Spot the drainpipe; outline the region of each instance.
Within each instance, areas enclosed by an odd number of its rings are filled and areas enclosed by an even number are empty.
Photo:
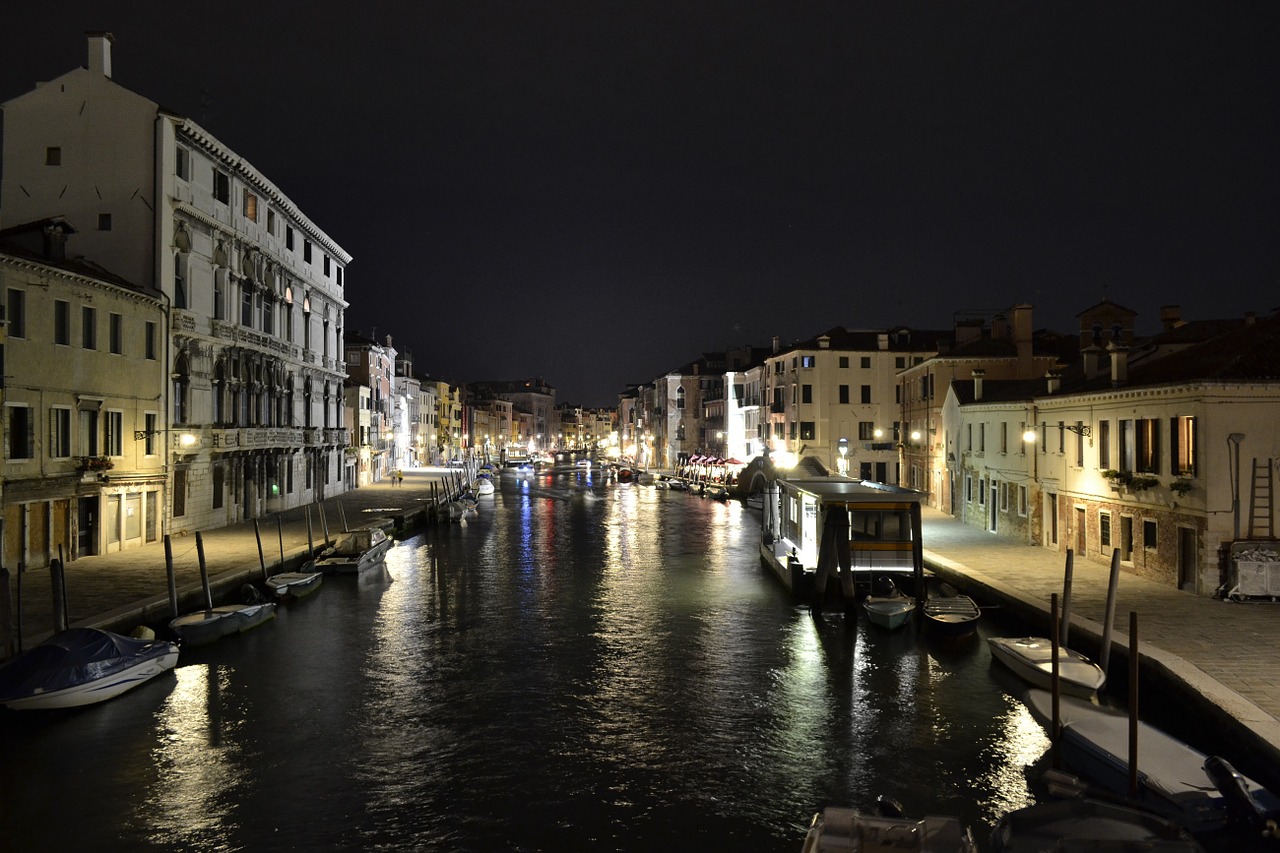
[[[1240,444],[1245,436],[1240,433],[1231,433],[1227,437],[1231,467],[1229,471],[1231,478],[1231,490],[1233,521],[1233,540],[1239,540],[1241,523],[1240,500]]]

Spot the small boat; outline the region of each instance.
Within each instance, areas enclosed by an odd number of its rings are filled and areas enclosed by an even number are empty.
[[[302,566],[300,571],[277,573],[266,578],[265,584],[268,589],[277,599],[295,598],[303,598],[318,589],[323,579],[323,574],[317,570],[314,561],[308,561]]]
[[[1011,812],[1002,817],[991,832],[992,853],[1041,853],[1045,851],[1087,850],[1091,853],[1127,853],[1138,850],[1166,853],[1203,853],[1204,848],[1181,826],[1152,813],[1094,799],[1072,799],[1039,804]]]
[[[323,550],[317,557],[315,561],[317,568],[326,573],[359,573],[380,563],[394,543],[380,527],[365,527],[345,531],[339,535],[333,545]]]
[[[617,474],[617,481],[620,483],[628,483],[633,481],[634,477],[634,473],[631,468],[623,467],[618,469]]]
[[[941,595],[929,597],[924,603],[923,610],[927,626],[933,634],[942,638],[955,639],[969,636],[975,633],[981,612],[978,606],[969,596],[961,594],[947,584],[941,584]]]
[[[185,644],[195,646],[209,644],[225,636],[246,631],[258,626],[275,617],[277,605],[273,602],[223,605],[182,615],[170,621],[169,627]]]
[[[890,577],[881,576],[876,579],[874,591],[864,599],[863,606],[870,622],[874,625],[889,630],[893,630],[906,624],[910,619],[916,605],[915,599],[902,593]]]
[[[495,487],[491,478],[481,473],[475,481],[474,486],[476,495],[480,497],[491,496],[495,493]]]
[[[706,497],[718,500],[727,500],[729,496],[729,490],[724,486],[720,484],[708,484],[705,488],[704,493]]]
[[[672,478],[666,481],[670,490],[677,491],[690,491],[690,487],[687,481],[679,478]]]
[[[1046,690],[1051,689],[1053,655],[1051,639],[1038,637],[1009,638],[1003,637],[989,637],[988,641],[993,657],[1031,685]],[[1091,699],[1105,684],[1106,672],[1082,654],[1060,646],[1058,650],[1059,684],[1061,692],[1085,699]]]
[[[1175,822],[1196,834],[1225,828],[1231,815],[1250,812],[1246,817],[1280,814],[1280,800],[1261,785],[1239,774],[1219,757],[1208,757],[1183,742],[1143,722],[1138,722],[1138,771],[1139,789],[1136,805]],[[1117,796],[1128,796],[1129,718],[1125,713],[1063,695],[1059,707],[1061,735],[1058,745],[1064,762],[1087,781]],[[1033,716],[1047,728],[1051,727],[1052,701],[1050,692],[1032,688],[1025,698]]]
[[[977,847],[970,829],[958,819],[950,816],[929,816],[916,820],[902,816],[900,807],[892,801],[882,797],[878,814],[868,814],[853,808],[829,807],[814,816],[804,841],[801,853],[823,853],[827,851],[886,851],[906,851],[910,853],[977,853]]]
[[[174,667],[179,655],[179,646],[169,641],[136,639],[108,631],[91,628],[72,628],[59,633],[0,668],[0,704],[15,710],[50,709],[77,707],[101,702],[114,697]]]

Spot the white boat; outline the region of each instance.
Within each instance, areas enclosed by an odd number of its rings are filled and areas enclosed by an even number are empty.
[[[1223,792],[1206,768],[1207,761],[1225,765],[1220,759],[1211,759],[1179,740],[1143,722],[1138,722],[1138,772],[1139,790],[1135,805],[1156,813],[1196,833],[1213,831],[1227,826],[1229,814],[1240,808],[1239,798],[1248,798],[1248,806],[1256,813],[1276,813],[1280,808],[1280,800],[1256,782],[1236,774],[1239,789]],[[1128,796],[1129,719],[1126,714],[1069,696],[1060,697],[1061,738],[1058,744],[1064,762],[1083,779],[1117,796]],[[1052,700],[1050,692],[1032,688],[1025,697],[1031,712],[1046,728],[1051,728]]]
[[[314,561],[309,561],[302,566],[302,571],[277,573],[266,578],[265,584],[268,589],[277,599],[305,597],[319,588],[323,579],[323,574],[317,570]]]
[[[211,643],[222,637],[252,629],[272,619],[276,614],[276,604],[272,602],[251,604],[235,604],[223,605],[182,615],[170,621],[169,626],[184,644],[195,646]]]
[[[993,657],[1031,685],[1046,690],[1051,689],[1053,656],[1051,639],[1039,637],[989,637],[988,641]],[[1091,699],[1105,685],[1106,673],[1083,654],[1060,646],[1058,650],[1059,682],[1061,692],[1085,699]]]
[[[394,543],[380,527],[365,527],[344,531],[338,535],[333,545],[324,549],[316,558],[315,563],[318,569],[326,573],[337,573],[354,574],[371,568],[381,562]]]
[[[903,626],[909,621],[916,606],[916,599],[902,593],[889,577],[881,577],[876,579],[874,592],[866,596],[863,602],[863,607],[871,623],[887,630],[893,630]]]
[[[1137,850],[1165,853],[1203,853],[1204,849],[1183,827],[1151,813],[1093,799],[1071,799],[1039,804],[1011,812],[1002,817],[991,832],[992,853],[1042,853],[1046,851],[1089,851],[1093,853],[1130,853]]]
[[[174,667],[179,655],[179,646],[169,641],[141,640],[94,628],[73,628],[59,633],[0,668],[0,704],[15,710],[50,709],[77,707],[101,702],[114,697]]]
[[[483,475],[478,476],[474,484],[476,494],[480,497],[489,496],[493,495],[495,491],[495,487],[490,477]]]
[[[868,814],[853,808],[829,807],[814,816],[804,841],[801,853],[824,853],[828,851],[862,851],[868,853],[906,851],[910,853],[978,853],[971,830],[958,819],[948,816],[929,816],[916,820],[894,814]]]

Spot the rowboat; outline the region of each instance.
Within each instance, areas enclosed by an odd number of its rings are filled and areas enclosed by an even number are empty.
[[[0,704],[15,710],[50,709],[77,707],[105,701],[137,686],[175,667],[180,647],[169,641],[142,640],[95,628],[72,628],[59,633],[0,668]]]
[[[929,597],[924,603],[923,610],[928,629],[936,636],[951,639],[966,637],[976,632],[978,621],[981,611],[973,599],[956,591],[947,584],[942,584],[942,595]]]
[[[1011,638],[1003,637],[989,637],[988,643],[995,658],[1032,686],[1047,690],[1051,689],[1053,660],[1052,643],[1048,638],[1034,637]],[[1099,666],[1078,652],[1059,646],[1058,653],[1059,685],[1062,692],[1085,699],[1092,698],[1105,684],[1106,674]]]
[[[232,604],[218,606],[182,615],[170,621],[169,627],[184,643],[192,646],[209,644],[224,636],[249,630],[275,617],[277,605],[273,602],[251,604]]]
[[[902,593],[889,577],[881,576],[876,581],[873,593],[866,596],[863,602],[863,607],[871,623],[887,630],[893,630],[907,624],[916,606],[915,599]]]
[[[319,588],[323,579],[323,574],[317,570],[314,561],[309,561],[302,566],[302,571],[294,572],[281,572],[266,578],[265,584],[268,589],[277,599],[305,597]]]

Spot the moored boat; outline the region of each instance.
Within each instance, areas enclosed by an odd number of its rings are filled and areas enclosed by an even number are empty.
[[[1002,817],[991,832],[992,853],[1039,853],[1057,851],[1087,850],[1091,853],[1127,853],[1138,850],[1166,853],[1203,853],[1204,848],[1184,829],[1173,822],[1152,813],[1093,799],[1072,799],[1039,804],[1011,812]]]
[[[989,637],[988,641],[993,657],[1031,685],[1046,690],[1051,689],[1052,683],[1053,651],[1050,639],[1039,637],[1008,638],[1004,637]],[[1058,652],[1059,685],[1061,692],[1087,699],[1092,697],[1105,685],[1106,673],[1083,654],[1060,646]]]
[[[137,686],[175,667],[180,649],[175,643],[159,640],[142,640],[95,628],[72,628],[59,633],[0,668],[0,704],[15,710],[51,709],[77,707],[105,701]]]
[[[882,799],[880,814],[871,814],[848,807],[828,807],[814,816],[803,843],[802,853],[823,853],[827,851],[906,851],[910,853],[976,853],[977,849],[971,830],[955,817],[929,815],[917,820],[902,816],[895,803]]]
[[[915,599],[902,593],[890,578],[883,576],[877,578],[873,585],[873,592],[864,598],[863,607],[871,623],[887,630],[893,630],[903,626],[909,621],[916,606]]]
[[[1138,721],[1138,773],[1139,789],[1136,804],[1175,822],[1196,834],[1225,828],[1231,815],[1245,807],[1254,814],[1280,814],[1280,799],[1254,781],[1231,771],[1232,786],[1224,792],[1211,773],[1230,766],[1217,757],[1210,758],[1183,742],[1143,722]],[[1128,795],[1129,718],[1126,714],[1073,697],[1062,696],[1059,707],[1061,735],[1058,745],[1065,764],[1087,781],[1119,797]],[[1047,728],[1052,726],[1052,700],[1050,692],[1032,688],[1024,698],[1034,717]]]
[[[307,561],[298,572],[282,572],[267,577],[264,582],[267,588],[277,599],[305,597],[319,588],[323,579],[323,574],[317,570],[314,561]]]
[[[333,545],[325,549],[317,556],[315,561],[317,568],[326,573],[338,573],[353,574],[369,569],[381,562],[394,543],[380,527],[365,527],[345,531],[338,535]]]
[[[169,627],[185,643],[193,646],[211,643],[225,636],[250,630],[275,617],[277,605],[273,602],[223,605],[182,615],[170,621]]]
[[[947,584],[942,584],[942,595],[929,597],[922,606],[927,626],[931,633],[939,637],[949,639],[957,639],[973,635],[976,631],[981,611],[972,598],[956,591]]]
[[[495,487],[490,477],[483,474],[478,476],[474,484],[475,494],[480,497],[489,496],[495,494]]]

